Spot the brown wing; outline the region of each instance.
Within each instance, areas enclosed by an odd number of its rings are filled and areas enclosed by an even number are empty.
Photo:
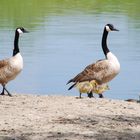
[[[4,60],[0,60],[0,69],[4,67],[8,64],[9,60],[10,59],[6,59]]]
[[[4,84],[6,80],[7,82],[7,78],[9,78],[9,77],[7,77],[10,76],[11,74],[9,71],[8,62],[9,64],[9,59],[4,59],[6,60],[1,60],[0,63],[0,81],[1,85],[3,82]],[[8,76],[7,76],[7,74],[8,72],[8,75]]]
[[[108,65],[109,67],[108,62],[108,60],[99,60],[101,61],[97,61],[96,63],[89,65],[80,73],[68,82],[68,83],[72,82],[76,83],[79,82],[88,81],[95,80],[100,83],[106,75],[108,70]]]

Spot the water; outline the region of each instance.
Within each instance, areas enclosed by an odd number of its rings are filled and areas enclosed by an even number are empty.
[[[118,58],[121,64],[121,72],[116,78],[109,83],[110,89],[104,95],[109,98],[125,99],[130,98],[138,98],[140,91],[140,80],[139,76],[140,66],[140,23],[140,19],[139,15],[140,11],[139,7],[140,3],[139,0],[126,0],[122,1],[118,0],[114,1],[108,0],[97,1],[87,0],[34,0],[26,0],[22,1],[16,0],[11,1],[9,0],[0,0],[0,59],[6,58],[11,56],[13,47],[14,31],[17,26],[23,26],[29,30],[30,34],[23,34],[20,40],[20,49],[24,59],[24,69],[20,75],[15,80],[10,82],[6,87],[12,92],[28,94],[55,95],[80,95],[76,89],[67,92],[68,86],[66,85],[67,81],[83,70],[85,66],[94,62],[99,59],[104,58],[101,48],[101,39],[103,28],[106,23],[113,23],[115,27],[121,31],[119,32],[113,32],[109,34],[108,45],[110,49]]]

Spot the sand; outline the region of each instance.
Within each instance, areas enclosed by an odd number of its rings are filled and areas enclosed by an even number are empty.
[[[48,96],[26,95],[13,95],[13,97],[4,96],[0,96],[0,140],[140,140],[140,103],[136,103],[119,100],[93,98],[91,99],[86,97],[79,99],[73,96]]]

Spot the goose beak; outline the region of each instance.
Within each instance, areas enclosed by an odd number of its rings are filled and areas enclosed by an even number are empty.
[[[24,33],[28,33],[30,32],[24,29]]]
[[[114,28],[113,31],[120,31],[118,29]]]

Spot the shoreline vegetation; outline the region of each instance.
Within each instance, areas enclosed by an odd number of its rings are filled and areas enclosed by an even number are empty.
[[[52,140],[78,140],[82,139],[87,140],[110,140],[114,139],[137,140],[140,138],[140,104],[135,102],[129,102],[121,100],[117,100],[104,98],[103,99],[95,98],[91,98],[83,97],[81,100],[73,96],[52,96],[32,95],[16,94],[12,97],[4,96],[0,96],[0,140],[43,140],[47,139]]]

